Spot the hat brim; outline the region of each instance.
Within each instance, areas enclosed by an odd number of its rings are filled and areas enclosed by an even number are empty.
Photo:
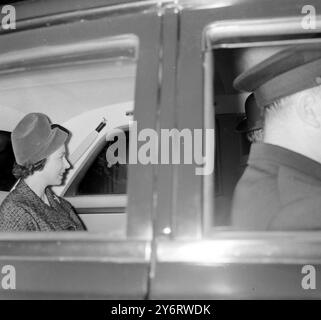
[[[65,144],[68,138],[69,134],[67,131],[57,126],[53,130],[52,128],[52,133],[50,139],[48,140],[46,145],[36,154],[32,157],[31,162],[31,163],[35,163],[46,158],[47,158],[53,153],[58,150],[61,146]]]
[[[263,85],[263,84],[279,75],[299,67],[303,67],[307,64],[321,60],[321,47],[320,43],[312,43],[289,48],[276,53],[268,58],[245,71],[236,78],[233,83],[234,88],[240,91],[253,92],[259,87]]]

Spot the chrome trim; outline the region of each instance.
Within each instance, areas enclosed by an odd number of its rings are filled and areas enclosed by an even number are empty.
[[[303,34],[312,35],[316,33],[320,33],[321,27],[321,17],[319,14],[316,18],[316,29],[312,30],[306,30],[301,27],[302,16],[294,17],[275,18],[263,19],[235,20],[229,20],[216,22],[207,26],[204,31],[203,42],[203,50],[210,50],[216,48],[224,48],[239,47],[246,37],[264,36],[287,35]],[[259,42],[260,46],[266,42]],[[292,40],[291,42],[295,41],[299,40]]]
[[[158,43],[159,41],[158,62],[157,80],[156,105],[156,122],[155,127],[158,133],[160,132],[160,125],[159,117],[161,105],[161,101],[162,85],[163,75],[164,41],[164,13],[166,8],[162,6],[162,1],[158,1],[157,4],[158,17],[160,18],[160,29]],[[158,198],[157,197],[157,192],[156,188],[157,182],[157,173],[158,171],[156,166],[153,167],[152,200],[152,204],[151,221],[152,225],[151,246],[151,251],[150,262],[148,271],[147,286],[146,299],[148,299],[148,296],[151,289],[152,282],[155,276],[156,264],[156,223],[157,219],[156,212]]]
[[[126,208],[127,206],[128,196],[125,194],[107,194],[103,195],[78,195],[65,197],[65,199],[69,201],[75,208],[80,208],[84,209],[89,208],[93,208],[112,207],[122,207]]]
[[[176,2],[185,10],[198,10],[203,9],[201,10],[209,9],[207,10],[213,9],[217,9],[227,7],[231,7],[239,3],[246,2],[246,0],[215,0],[217,1],[209,0],[178,0],[174,1]]]
[[[4,260],[27,261],[73,261],[96,262],[127,263],[145,263],[149,262],[151,253],[150,243],[146,241],[132,241],[124,239],[114,240],[100,234],[93,234],[82,232],[71,233],[63,232],[47,232],[43,233],[0,233],[0,261]]]
[[[103,208],[91,207],[87,207],[85,208],[76,208],[76,212],[79,214],[83,215],[98,214],[126,214],[126,207],[107,207]]]
[[[69,11],[61,13],[58,13],[31,18],[21,19],[22,20],[17,19],[16,25],[16,29],[12,29],[8,30],[0,29],[0,35],[3,34],[14,33],[38,28],[45,27],[49,27],[66,23],[81,21],[98,19],[110,15],[122,14],[140,12],[144,13],[150,10],[155,9],[157,4],[160,1],[154,0],[148,0],[146,1],[139,1],[131,3],[126,3],[115,5],[107,5],[84,9]],[[22,6],[17,9],[23,9],[23,5],[28,5],[28,3],[20,5]],[[172,1],[163,1],[165,3]]]
[[[178,129],[178,120],[179,116],[178,111],[179,89],[178,91],[179,77],[179,67],[181,56],[181,52],[182,22],[181,17],[182,13],[182,9],[179,5],[174,10],[177,16],[177,23],[176,42],[175,71],[175,95],[174,99],[175,103],[173,115],[174,115],[173,127]],[[170,220],[171,230],[170,237],[175,237],[175,234],[177,226],[176,209],[178,205],[177,195],[178,185],[178,166],[174,165],[172,171],[172,200],[171,215]]]
[[[213,85],[213,69],[214,65],[213,56],[212,52],[206,51],[203,55],[203,66],[204,100],[204,113],[203,117],[205,133],[207,129],[215,129],[215,115],[213,99],[214,90]],[[210,163],[214,163],[214,169],[212,173],[208,175],[203,176],[203,208],[202,224],[203,234],[207,234],[209,229],[214,225],[214,191],[215,169],[215,143],[216,131],[214,131],[214,150],[207,150],[205,154],[209,157],[204,161],[209,161]],[[206,138],[206,134],[203,133],[203,142]],[[207,146],[206,141],[204,146]]]
[[[117,50],[127,50],[133,53],[133,59],[137,60],[139,52],[138,48],[139,40],[137,36],[133,34],[125,34],[120,36],[102,38],[89,41],[81,41],[76,43],[70,44],[47,46],[24,49],[18,51],[0,54],[0,74],[4,73],[24,70],[33,65],[38,68],[40,64],[48,65],[49,61],[59,64],[64,63],[68,58],[71,65],[75,63],[74,59],[86,56],[92,56],[97,53],[101,55],[101,59],[108,51]]]
[[[173,241],[159,240],[157,248],[157,258],[159,263],[188,263],[200,265],[227,264],[235,263],[258,264],[291,264],[312,263],[321,264],[321,232],[315,232],[242,232],[222,232],[211,239],[196,241]]]

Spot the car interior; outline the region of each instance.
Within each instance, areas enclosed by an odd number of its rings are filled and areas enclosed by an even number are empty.
[[[77,163],[73,163],[71,168],[66,176],[69,182],[65,187],[54,189],[57,195],[67,197],[81,215],[89,231],[96,232],[104,232],[123,237],[126,231],[126,220],[127,164],[114,164],[108,168],[106,161],[106,149],[116,140],[106,141],[107,134],[116,128],[127,126],[126,133],[126,146],[129,138],[128,124],[133,112],[137,59],[137,38],[129,36],[127,40],[125,37],[105,39],[101,42],[105,47],[102,53],[90,54],[86,51],[76,59],[66,61],[65,54],[52,60],[43,61],[37,65],[30,64],[28,67],[15,70],[2,71],[0,78],[1,90],[1,102],[0,109],[2,116],[0,120],[0,204],[17,181],[11,173],[14,161],[14,157],[10,137],[11,132],[19,120],[28,112],[41,112],[47,115],[53,123],[64,125],[72,133],[68,145],[68,151],[70,156],[85,139],[95,133],[95,129],[105,116],[107,126],[96,136],[94,135],[90,144],[84,151]],[[89,199],[98,197],[105,201],[96,204],[99,209],[81,205]],[[131,112],[131,116],[127,116],[126,112]]]
[[[215,193],[214,199],[215,213],[215,227],[231,227],[231,208],[234,190],[246,167],[246,164],[251,144],[247,139],[245,134],[236,131],[236,127],[241,120],[245,115],[244,110],[245,100],[250,94],[239,92],[233,88],[233,80],[244,71],[264,60],[268,57],[288,47],[278,36],[277,41],[272,41],[248,43],[245,45],[234,45],[212,50],[214,64],[213,79],[213,105],[215,116],[215,130],[216,134],[215,155],[215,181],[214,185]]]

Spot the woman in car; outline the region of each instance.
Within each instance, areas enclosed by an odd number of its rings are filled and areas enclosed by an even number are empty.
[[[71,166],[66,158],[66,144],[69,134],[67,130],[59,125],[51,124],[49,119],[46,115],[39,113],[29,113],[18,124],[13,131],[11,136],[12,144],[16,162],[13,169],[13,173],[18,180],[18,183],[5,199],[0,207],[0,231],[53,231],[76,230],[85,230],[85,227],[68,202],[54,194],[50,187],[61,184],[66,170]]]

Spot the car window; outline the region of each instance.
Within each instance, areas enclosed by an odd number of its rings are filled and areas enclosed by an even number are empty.
[[[123,197],[115,197],[110,205],[109,199],[100,199],[100,202],[91,200],[86,196],[113,195],[127,195],[127,164],[115,163],[109,167],[106,162],[106,150],[115,142],[106,140],[108,135],[116,128],[128,127],[134,112],[134,97],[136,81],[136,73],[138,58],[138,38],[133,35],[122,35],[81,43],[77,46],[67,45],[57,46],[45,53],[41,47],[26,51],[24,60],[11,65],[8,70],[0,64],[0,91],[1,99],[0,110],[1,114],[0,123],[1,160],[0,173],[0,203],[16,181],[11,174],[14,159],[10,139],[10,133],[21,119],[30,112],[38,112],[46,114],[53,123],[57,123],[68,129],[70,136],[67,146],[67,157],[71,165],[61,186],[52,187],[57,196],[72,196],[69,200],[86,225],[88,230],[94,232],[102,232],[124,236],[126,231],[126,213],[127,199]],[[128,143],[128,129],[126,135]],[[77,201],[80,195],[81,202]]]
[[[245,118],[245,103],[248,93],[241,93],[234,89],[233,84],[233,80],[242,72],[248,68],[276,52],[285,48],[280,44],[276,46],[253,46],[238,48],[217,48],[211,52],[215,67],[213,71],[214,75],[213,90],[214,94],[213,99],[214,103],[213,108],[213,113],[215,124],[216,139],[215,148],[215,166],[214,181],[215,195],[214,199],[215,227],[226,227],[231,225],[231,209],[234,190],[247,165],[247,161],[251,144],[247,132],[243,130],[241,123]]]
[[[66,193],[65,196],[90,195],[117,194],[126,194],[127,190],[127,176],[129,136],[129,130],[124,131],[126,138],[124,149],[126,153],[121,161],[114,163],[108,163],[107,154],[107,149],[117,142],[118,138],[117,135],[109,141],[103,141],[103,143],[97,147],[99,151],[98,155],[94,155],[92,159],[88,161],[88,165],[84,168],[82,173],[79,174],[79,178],[74,181]],[[119,151],[116,151],[117,154]]]
[[[253,39],[247,38],[245,44],[241,42],[237,43],[241,39],[236,39],[232,44],[224,45],[213,45],[212,50],[208,53],[210,62],[207,66],[210,70],[208,79],[213,79],[213,83],[209,86],[213,89],[211,98],[212,106],[210,112],[215,130],[215,171],[211,178],[214,179],[213,188],[214,199],[211,213],[207,212],[212,216],[206,221],[210,221],[212,227],[224,230],[232,227],[231,214],[233,196],[235,188],[243,173],[246,167],[252,141],[261,139],[252,135],[242,127],[242,122],[245,118],[245,102],[250,94],[237,91],[233,86],[234,79],[240,74],[246,70],[276,53],[289,47],[297,45],[302,41],[307,41],[312,43],[318,40],[316,34],[306,39],[304,35],[298,36],[292,35],[289,40],[286,36],[271,37],[266,42],[259,38]]]

